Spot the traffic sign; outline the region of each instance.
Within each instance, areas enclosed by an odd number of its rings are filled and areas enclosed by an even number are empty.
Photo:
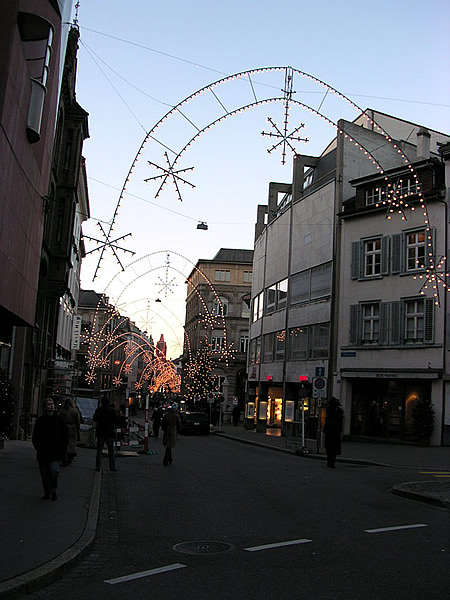
[[[313,394],[313,398],[325,398],[327,394],[327,379],[324,377],[314,377],[312,382]]]

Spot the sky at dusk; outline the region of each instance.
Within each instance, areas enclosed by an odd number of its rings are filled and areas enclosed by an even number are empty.
[[[367,107],[446,133],[450,133],[450,39],[448,35],[450,4],[447,0],[344,1],[324,0],[286,4],[269,1],[229,0],[217,4],[209,1],[80,0],[77,17],[80,31],[77,80],[77,100],[89,114],[90,138],[85,141],[83,152],[87,166],[91,219],[83,225],[85,235],[98,239],[113,226],[112,239],[132,234],[116,244],[135,253],[116,252],[126,270],[122,271],[110,249],[106,249],[98,270],[100,252],[90,252],[82,264],[82,287],[104,293],[142,329],[152,333],[155,343],[163,333],[172,359],[182,352],[187,277],[198,259],[212,259],[220,248],[253,248],[257,204],[266,204],[269,181],[291,182],[293,151],[287,146],[283,165],[282,146],[267,152],[279,139],[260,132],[277,134],[287,121],[287,131],[302,139],[291,142],[297,153],[320,154],[335,135],[334,123],[340,118],[352,120]],[[283,101],[286,67],[292,67],[292,103],[286,117]],[[207,222],[208,231],[196,229],[198,222]],[[86,239],[87,252],[98,245]],[[333,88],[347,97],[351,104],[333,92]]]

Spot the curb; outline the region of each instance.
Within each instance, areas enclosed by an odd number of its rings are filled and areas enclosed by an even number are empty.
[[[393,494],[424,503],[430,504],[450,511],[450,502],[441,498],[436,494],[428,493],[423,491],[419,492],[412,489],[416,486],[421,484],[416,482],[410,482],[406,483],[393,486],[392,491]]]
[[[38,567],[23,574],[0,583],[0,598],[9,600],[19,598],[25,595],[33,593],[40,589],[49,585],[58,579],[65,573],[84,558],[95,540],[99,512],[101,489],[101,472],[94,472],[94,479],[86,523],[84,530],[77,542],[57,557]]]

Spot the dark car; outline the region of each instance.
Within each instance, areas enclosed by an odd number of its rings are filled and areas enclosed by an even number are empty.
[[[181,425],[180,432],[181,434],[196,433],[205,435],[209,434],[210,429],[209,422],[209,418],[206,412],[186,412],[181,414]]]

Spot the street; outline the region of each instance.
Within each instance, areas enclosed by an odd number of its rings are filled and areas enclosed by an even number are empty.
[[[90,555],[77,567],[58,582],[30,597],[75,599],[154,598],[163,600],[179,595],[186,598],[285,599],[388,599],[444,598],[449,587],[449,515],[446,511],[390,494],[391,485],[418,477],[412,469],[339,464],[335,470],[328,469],[323,462],[275,452],[211,435],[205,436],[179,437],[172,466],[162,467],[162,441],[151,439],[148,447],[159,455],[125,457],[118,460],[118,473],[103,472],[102,500],[98,538]]]

